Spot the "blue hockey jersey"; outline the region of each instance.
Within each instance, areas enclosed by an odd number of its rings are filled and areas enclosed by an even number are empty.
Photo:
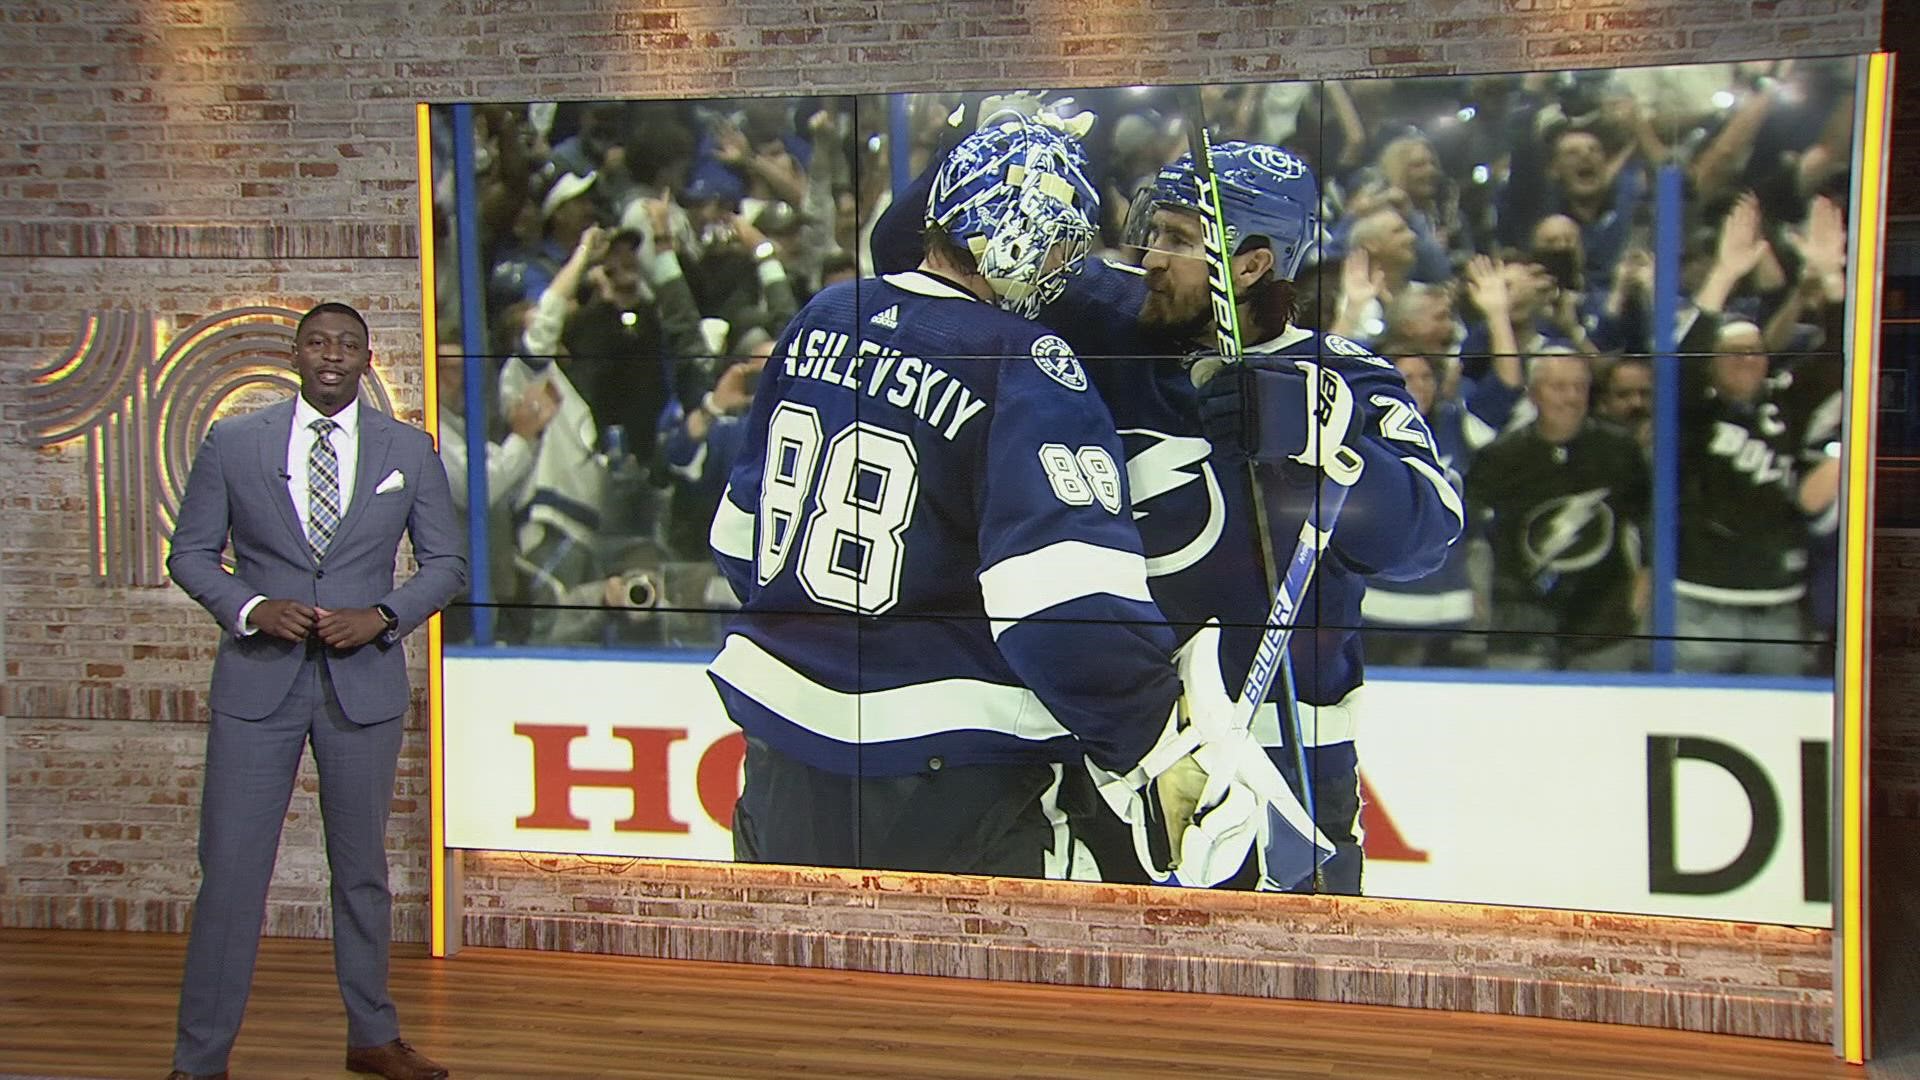
[[[1184,344],[1153,336],[1137,324],[1147,287],[1139,269],[1095,258],[1039,320],[1064,338],[1084,361],[1123,436],[1134,517],[1147,558],[1150,594],[1183,636],[1210,617],[1222,620],[1221,669],[1230,691],[1237,693],[1250,666],[1271,599],[1245,465],[1225,462],[1204,436]],[[1329,551],[1300,607],[1300,626],[1289,647],[1298,700],[1314,706],[1337,704],[1364,680],[1359,611],[1368,575],[1382,582],[1415,579],[1438,570],[1464,525],[1463,504],[1435,455],[1434,441],[1396,369],[1352,341],[1292,328],[1279,338],[1245,350],[1330,364],[1346,378],[1366,418],[1360,449],[1368,464],[1334,532]],[[872,237],[876,258],[884,268],[916,260],[932,165],[882,215]],[[1292,514],[1270,513],[1269,528],[1282,569],[1314,488],[1302,485]],[[1277,680],[1269,700],[1280,700],[1284,690]]]
[[[1221,618],[1223,672],[1236,693],[1253,656],[1272,597],[1246,468],[1215,450],[1200,431],[1198,392],[1191,384],[1185,359],[1089,361],[1127,445],[1127,468],[1153,596],[1171,621],[1184,625]],[[1345,378],[1367,417],[1359,445],[1367,467],[1349,496],[1328,551],[1300,605],[1300,627],[1290,644],[1299,701],[1312,705],[1335,705],[1365,679],[1358,630],[1367,576],[1393,581],[1421,577],[1439,568],[1464,522],[1460,499],[1434,454],[1434,441],[1395,368],[1345,339],[1296,328],[1246,351],[1250,360],[1304,359],[1335,369]],[[1304,469],[1296,484],[1268,485],[1266,511],[1277,565],[1283,570],[1315,490]]]
[[[1170,658],[1174,640],[1148,590],[1145,559],[1131,518],[1119,440],[1107,409],[1067,342],[930,274],[910,272],[831,287],[812,299],[775,345],[748,421],[746,440],[711,528],[711,547],[743,605],[709,671],[731,716],[747,733],[812,766],[844,774],[895,775],[966,764],[1076,760],[1082,752],[1107,769],[1128,771],[1158,738],[1180,689]]]

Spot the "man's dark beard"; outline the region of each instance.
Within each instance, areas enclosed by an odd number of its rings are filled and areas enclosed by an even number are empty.
[[[1139,322],[1142,329],[1168,341],[1211,343],[1212,318],[1210,310],[1204,309],[1192,316],[1176,321],[1165,317],[1171,308],[1171,301],[1163,293],[1150,292],[1142,307]]]

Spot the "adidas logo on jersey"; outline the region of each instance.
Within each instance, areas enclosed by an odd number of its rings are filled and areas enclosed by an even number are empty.
[[[874,315],[869,321],[872,325],[891,330],[899,327],[899,305],[893,305]]]

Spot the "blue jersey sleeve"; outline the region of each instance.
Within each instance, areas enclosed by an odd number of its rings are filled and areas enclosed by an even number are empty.
[[[1067,340],[1080,355],[1092,357],[1178,355],[1188,351],[1189,344],[1138,324],[1138,315],[1148,293],[1144,272],[1133,266],[1093,257],[1087,261],[1081,273],[1069,278],[1064,293],[1041,312],[1039,320]]]
[[[771,365],[767,370],[746,423],[737,427],[738,446],[709,531],[709,544],[719,569],[727,580],[737,600],[748,601],[755,581],[756,514],[759,507],[769,413],[779,395],[774,384],[779,375]],[[779,354],[784,354],[793,328],[778,343]]]
[[[1465,515],[1460,495],[1438,458],[1435,438],[1396,369],[1353,342],[1327,334],[1323,362],[1334,365],[1345,378],[1364,416],[1356,447],[1366,461],[1361,477],[1351,490],[1330,546],[1359,572],[1388,581],[1414,580],[1436,571],[1444,563],[1448,547],[1461,536]]]
[[[1034,344],[1032,357],[1003,360],[979,501],[980,590],[997,646],[1017,676],[1078,739],[1093,762],[1115,772],[1127,772],[1156,741],[1179,694],[1179,684],[1170,657],[1175,642],[1148,590],[1145,561],[1127,497],[1124,458],[1110,415],[1077,360],[1058,337],[1046,336]]]

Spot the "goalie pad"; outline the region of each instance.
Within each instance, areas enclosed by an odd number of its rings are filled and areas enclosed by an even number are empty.
[[[1131,827],[1137,857],[1148,874],[1159,883],[1210,888],[1238,872],[1258,843],[1263,881],[1288,887],[1311,875],[1334,851],[1249,731],[1236,722],[1236,704],[1226,692],[1218,664],[1218,623],[1208,623],[1174,656],[1183,686],[1182,696],[1155,746],[1126,774],[1111,773],[1088,761],[1087,767],[1108,806]]]

